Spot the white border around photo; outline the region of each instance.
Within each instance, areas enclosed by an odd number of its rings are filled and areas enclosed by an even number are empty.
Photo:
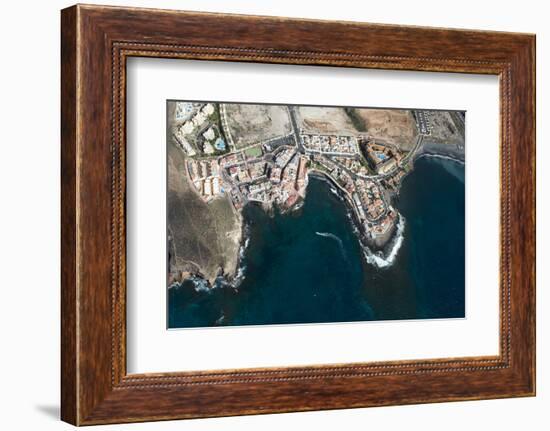
[[[499,347],[499,227],[495,222],[499,216],[499,85],[497,76],[395,71],[383,71],[342,68],[131,58],[127,66],[127,335],[128,373],[160,372],[322,364],[469,356],[497,355]],[[466,110],[466,319],[419,320],[299,325],[280,325],[171,330],[166,328],[166,103],[168,99],[242,102]]]

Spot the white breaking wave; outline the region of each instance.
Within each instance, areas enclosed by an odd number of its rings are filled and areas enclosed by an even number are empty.
[[[168,286],[168,288],[169,290],[175,288],[179,287],[180,285],[180,283],[178,282],[174,282]]]
[[[245,278],[246,266],[242,263],[246,250],[248,247],[250,242],[250,238],[248,235],[248,229],[245,229],[245,233],[246,237],[245,240],[239,249],[239,258],[238,265],[235,276],[232,280],[228,280],[224,275],[218,275],[212,284],[212,285],[200,275],[193,275],[183,281],[188,281],[192,283],[193,287],[196,292],[202,292],[211,293],[214,289],[225,288],[230,288],[237,289]],[[170,286],[170,288],[180,286],[184,283],[175,283]]]
[[[303,207],[305,201],[302,201],[292,207],[290,211],[293,212],[295,212],[299,210]]]
[[[231,284],[232,287],[236,289],[242,282],[245,279],[246,275],[246,265],[240,265],[237,270],[236,276]]]
[[[238,287],[246,277],[246,265],[242,264],[245,256],[245,253],[250,243],[249,229],[246,225],[244,232],[245,239],[243,243],[239,249],[239,259],[237,269],[235,276],[233,280],[229,285],[235,289],[239,288]]]
[[[210,290],[210,286],[208,281],[200,277],[193,276],[188,279],[193,283],[194,288],[196,292],[209,292]]]
[[[331,233],[325,232],[316,232],[315,231],[316,235],[333,239],[337,241],[340,245],[341,246],[343,246],[342,240],[337,236]]]
[[[247,236],[243,244],[239,249],[239,258],[241,259],[245,258],[244,257],[245,252],[248,247],[250,240],[249,236],[248,238]]]
[[[391,244],[390,251],[387,256],[384,256],[382,252],[374,252],[364,244],[363,240],[361,240],[361,233],[355,223],[352,213],[348,210],[346,213],[347,217],[350,221],[350,224],[354,233],[360,241],[365,259],[368,263],[379,268],[386,268],[391,266],[394,262],[404,239],[403,233],[405,226],[405,218],[399,213],[399,220],[397,224],[397,230]],[[316,234],[323,236],[326,233],[316,232]]]
[[[380,268],[387,268],[393,264],[397,256],[397,254],[403,242],[404,238],[403,234],[405,226],[405,219],[399,214],[399,220],[397,224],[397,230],[394,238],[392,241],[390,250],[386,257],[382,252],[378,252],[374,253],[368,247],[364,246],[364,254],[365,258],[368,263]]]
[[[423,153],[417,158],[421,158],[423,157],[439,159],[447,160],[452,161],[458,164],[464,165],[465,163],[464,161],[457,158],[445,155],[428,153]]]
[[[335,240],[339,245],[340,250],[345,259],[346,257],[345,249],[343,243],[343,242],[339,237],[334,234],[327,232],[315,232],[316,235],[323,237],[329,238]]]

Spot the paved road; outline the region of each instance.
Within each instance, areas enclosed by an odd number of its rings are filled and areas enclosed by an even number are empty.
[[[288,108],[289,110],[291,122],[295,138],[296,144],[300,153],[304,153],[305,151],[302,144],[300,134],[300,130],[297,124],[296,118],[295,107],[293,106],[289,106]]]
[[[233,152],[236,148],[232,137],[228,126],[227,118],[226,114],[225,105],[220,103],[218,108],[221,120],[221,127],[224,134],[227,139],[227,144]]]
[[[309,148],[305,148],[305,152],[308,153],[312,153],[321,155],[326,156],[333,156],[340,157],[344,158],[357,159],[357,153],[348,153],[334,152],[318,150],[313,149]]]
[[[420,147],[423,141],[424,137],[424,135],[419,134],[417,138],[417,140],[413,149],[404,157],[403,162],[405,162],[401,164],[406,164],[409,160],[412,156],[413,157]]]

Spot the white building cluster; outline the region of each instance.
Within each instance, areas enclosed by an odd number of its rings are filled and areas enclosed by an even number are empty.
[[[177,129],[174,135],[177,142],[186,154],[186,155],[191,156],[191,157],[196,155],[197,153],[193,147],[190,144],[185,136],[181,130],[181,128],[180,128],[178,129]]]
[[[194,110],[194,104],[190,102],[177,102],[175,108],[175,120],[180,121],[188,119],[192,114]]]
[[[362,208],[366,214],[366,218],[373,220],[380,218],[386,211],[386,205],[383,198],[381,190],[377,183],[373,181],[359,179],[356,183],[357,195],[361,203]]]
[[[306,151],[322,154],[333,155],[354,155],[359,153],[357,138],[353,136],[341,135],[331,135],[309,134],[301,134],[301,140]]]
[[[207,103],[197,110],[193,116],[182,124],[181,129],[182,133],[186,134],[190,134],[196,127],[199,127],[204,124],[208,117],[214,113],[215,109],[213,103]]]
[[[187,166],[188,174],[196,190],[206,202],[223,193],[222,181],[220,177],[220,169],[217,160],[205,161],[187,160]]]

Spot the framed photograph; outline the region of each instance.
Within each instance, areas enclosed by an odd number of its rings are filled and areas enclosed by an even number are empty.
[[[530,396],[535,395],[535,35],[523,34],[81,5],[61,11],[62,223],[62,420],[82,425]]]

